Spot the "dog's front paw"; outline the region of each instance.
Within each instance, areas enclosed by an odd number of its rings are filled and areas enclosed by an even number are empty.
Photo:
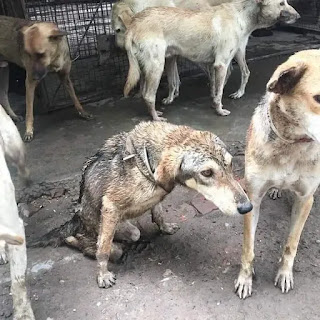
[[[24,136],[24,139],[22,139],[26,142],[30,142],[32,141],[34,136],[33,133],[34,132],[26,132]]]
[[[281,267],[278,271],[277,276],[276,276],[274,285],[277,286],[279,286],[283,294],[284,293],[288,293],[289,291],[289,290],[293,289],[294,280],[293,279],[293,273],[291,269]]]
[[[160,231],[165,234],[172,235],[177,232],[180,228],[178,224],[174,223],[162,223],[164,224],[160,227]]]
[[[217,114],[222,116],[226,116],[230,114],[230,111],[226,109],[225,108],[224,110],[222,105],[215,106],[217,105],[214,105],[211,107],[215,109]]]
[[[251,296],[252,294],[252,275],[244,275],[240,270],[240,273],[237,280],[235,282],[235,292],[239,297],[240,299],[244,299]]]
[[[154,116],[153,115],[153,120],[156,121],[167,121],[167,119],[163,117],[161,117],[158,115]]]
[[[108,288],[113,286],[116,282],[116,278],[115,274],[109,271],[105,272],[106,273],[99,272],[97,277],[97,281],[99,288]]]
[[[244,94],[244,91],[239,90],[229,95],[230,98],[233,99],[237,99],[241,98]]]
[[[281,198],[282,194],[281,190],[277,188],[271,188],[269,192],[269,197],[274,200],[279,199],[277,198]]]
[[[81,112],[79,113],[80,117],[86,120],[90,120],[94,119],[94,116],[91,114],[85,111],[83,112]]]

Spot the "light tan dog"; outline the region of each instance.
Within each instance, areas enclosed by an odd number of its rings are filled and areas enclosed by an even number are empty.
[[[11,285],[11,289],[13,301],[14,315],[14,320],[33,320],[35,319],[27,293],[25,277],[27,264],[27,260],[24,225],[18,214],[18,209],[15,197],[15,190],[7,164],[11,162],[16,165],[24,176],[28,174],[24,164],[25,159],[23,143],[16,127],[0,104],[0,196],[0,264],[5,263],[9,260],[10,264]]]
[[[4,16],[0,16],[0,27],[1,31],[0,40],[0,55],[6,60],[26,69],[26,131],[24,137],[24,141],[32,141],[34,131],[33,124],[34,120],[33,115],[34,91],[40,80],[44,78],[48,72],[56,72],[65,86],[80,116],[86,119],[90,119],[93,117],[85,111],[79,101],[75,93],[73,85],[70,78],[71,63],[70,54],[65,32],[59,30],[56,24],[49,22],[37,22]],[[15,121],[18,118],[13,111],[9,104],[3,106]]]
[[[200,0],[196,1],[192,0],[146,0],[148,1],[140,0],[121,0],[112,5],[112,19],[111,21],[112,27],[115,32],[115,41],[118,47],[125,49],[125,34],[135,14],[147,8],[154,7],[176,7],[193,10],[207,10],[214,6],[229,2],[233,0]],[[162,103],[166,105],[172,103],[175,98],[179,96],[180,80],[177,64],[177,56],[167,58],[165,68],[168,72],[169,86],[169,92],[168,96],[162,100]],[[141,95],[142,93],[144,80],[141,77],[140,86]]]
[[[293,288],[293,266],[300,238],[303,228],[313,204],[313,195],[320,182],[320,50],[306,50],[292,56],[284,63],[277,68],[267,85],[267,93],[253,116],[248,132],[247,141],[245,171],[246,188],[253,205],[253,211],[244,217],[244,233],[243,248],[240,273],[235,286],[237,294],[243,299],[251,295],[254,252],[254,243],[255,233],[258,221],[261,201],[268,190],[273,187],[292,190],[295,196],[292,212],[291,224],[288,238],[284,248],[279,269],[275,279],[275,285],[279,285],[283,293]]]
[[[165,58],[179,55],[197,63],[204,63],[209,65],[213,75],[212,82],[213,107],[219,115],[227,116],[230,112],[222,107],[222,96],[228,68],[233,58],[238,62],[242,75],[240,89],[231,96],[239,99],[244,93],[249,77],[249,71],[245,58],[245,51],[249,36],[256,29],[270,26],[279,21],[290,23],[295,22],[299,15],[285,0],[244,0],[220,5],[205,11],[194,11],[177,8],[149,8],[135,15],[127,31],[125,45],[127,52],[130,66],[127,80],[124,91],[126,97],[139,80],[141,72],[145,79],[142,94],[153,120],[164,120],[155,109],[156,94],[164,68]],[[173,69],[169,67],[168,74],[169,89],[172,85]]]

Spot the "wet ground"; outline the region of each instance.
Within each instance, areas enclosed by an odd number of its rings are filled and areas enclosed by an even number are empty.
[[[93,319],[97,320],[172,319],[184,320],[209,319],[255,320],[260,319],[320,319],[319,297],[320,293],[320,236],[319,195],[317,194],[310,218],[307,222],[300,244],[295,266],[295,287],[293,291],[285,295],[272,285],[288,228],[291,200],[288,194],[276,201],[265,199],[257,232],[256,251],[256,278],[252,297],[242,302],[233,292],[234,282],[238,272],[241,252],[242,226],[242,217],[225,217],[201,196],[179,186],[165,201],[166,220],[180,223],[181,229],[172,236],[160,235],[148,212],[135,223],[141,229],[143,241],[131,247],[122,263],[111,265],[118,277],[117,284],[111,289],[99,289],[95,283],[96,262],[69,248],[40,248],[28,250],[28,286],[36,318],[40,320],[60,320]],[[17,184],[17,199],[24,211],[32,214],[30,218],[25,218],[28,239],[36,238],[64,222],[73,214],[78,191],[79,174],[83,163],[102,143],[105,139],[122,130],[129,130],[140,121],[149,119],[144,104],[138,99],[111,98],[85,107],[96,116],[94,120],[87,122],[77,118],[73,108],[35,117],[35,140],[27,145],[28,161],[34,182],[30,189],[23,189]],[[236,68],[225,90],[224,106],[231,111],[231,115],[223,118],[216,116],[210,105],[209,88],[204,77],[183,79],[180,97],[170,106],[163,108],[157,104],[169,121],[178,124],[186,124],[198,129],[213,131],[228,144],[235,155],[237,175],[241,175],[243,167],[243,143],[252,113],[264,91],[266,83],[276,66],[285,60],[286,55],[249,63],[251,75],[245,97],[236,101],[226,98],[239,86],[240,76]],[[0,266],[0,319],[12,319],[9,275],[8,266]],[[159,99],[165,95],[165,84],[159,94]],[[24,125],[18,125],[22,133]]]

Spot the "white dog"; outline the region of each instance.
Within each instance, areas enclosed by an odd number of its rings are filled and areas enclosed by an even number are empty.
[[[19,216],[15,196],[15,190],[7,164],[7,160],[16,165],[24,178],[27,178],[28,172],[25,166],[25,157],[24,146],[16,126],[0,104],[0,193],[2,196],[0,198],[0,262],[5,263],[7,260],[5,249],[7,245],[8,259],[10,263],[11,283],[11,290],[13,299],[14,315],[14,320],[33,320],[35,319],[27,293],[25,282],[25,277],[27,261],[24,226],[22,221]]]
[[[195,11],[178,8],[160,7],[146,9],[133,17],[126,34],[125,44],[130,65],[128,76],[124,91],[126,97],[140,78],[141,70],[145,79],[142,94],[153,120],[166,120],[158,115],[155,109],[156,94],[164,68],[165,59],[179,55],[197,63],[203,63],[211,65],[213,106],[218,114],[225,116],[231,113],[222,107],[222,96],[228,68],[233,58],[238,62],[242,75],[240,89],[231,96],[238,99],[244,94],[250,73],[245,58],[245,51],[250,34],[257,29],[271,26],[280,21],[293,24],[300,16],[293,7],[288,4],[286,0],[244,0],[220,5],[204,11]],[[173,86],[174,72],[172,65],[167,69],[169,88]]]

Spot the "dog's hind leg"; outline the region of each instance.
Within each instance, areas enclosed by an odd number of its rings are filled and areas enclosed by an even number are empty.
[[[97,252],[96,256],[98,264],[97,284],[101,288],[107,288],[112,286],[116,283],[116,278],[114,274],[108,270],[108,263],[111,251],[114,236],[117,224],[118,224],[120,214],[114,208],[113,204],[109,204],[109,200],[104,197],[101,212],[101,220],[99,233],[97,245]]]
[[[231,60],[223,60],[225,59],[219,60],[218,57],[214,64],[214,80],[215,90],[212,89],[212,96],[214,91],[213,104],[213,106],[218,114],[222,116],[226,116],[230,114],[230,110],[223,109],[222,100],[223,91],[228,67],[231,62]]]
[[[8,98],[9,80],[9,67],[7,62],[5,61],[0,61],[0,103],[4,108],[9,116],[11,117],[13,121],[18,122],[22,121],[23,117],[19,116],[18,117],[12,109]]]
[[[92,115],[86,111],[85,111],[76,95],[72,82],[70,78],[70,70],[63,70],[58,73],[58,74],[61,81],[64,85],[72,100],[77,111],[80,116],[81,117],[87,120],[89,120],[94,119]]]
[[[114,238],[116,241],[135,242],[139,240],[140,238],[140,230],[135,226],[127,220],[118,224],[116,229]]]
[[[282,293],[287,293],[291,289],[293,289],[293,266],[301,234],[313,204],[314,199],[313,196],[301,197],[296,194],[295,199],[292,210],[291,217],[291,222],[289,235],[285,246],[281,260],[281,264],[275,279],[275,286],[279,285]]]
[[[161,203],[160,203],[155,206],[155,207],[151,209],[152,218],[152,222],[156,223],[162,233],[171,235],[175,233],[180,228],[178,224],[174,223],[168,223],[164,222],[163,216],[163,212]]]
[[[0,265],[5,264],[8,262],[6,250],[6,242],[4,240],[0,240]]]
[[[177,57],[175,57],[174,70],[174,76],[175,88],[175,92],[174,94],[175,98],[179,96],[180,85],[181,83],[179,74],[177,61]]]
[[[176,79],[177,75],[175,74],[179,71],[177,69],[176,56],[173,57],[168,58],[167,57],[165,66],[167,75],[169,92],[168,97],[163,99],[162,102],[163,104],[167,105],[172,103],[176,96],[176,87],[177,83],[175,82],[180,81]],[[178,89],[178,94],[179,92],[179,87]]]
[[[25,242],[21,245],[8,245],[9,259],[10,263],[11,283],[11,290],[13,299],[14,315],[14,320],[35,320],[34,316],[29,299],[28,300],[26,285],[25,277],[27,264],[27,259],[26,246]],[[17,226],[17,229],[23,238],[25,238],[24,228],[23,225],[23,221],[19,218],[19,226]]]
[[[241,74],[241,84],[239,89],[234,93],[230,95],[230,98],[236,99],[240,98],[244,95],[246,86],[250,76],[250,72],[246,62],[245,52],[246,46],[246,42],[242,47],[241,46],[235,56],[235,59],[238,64],[240,68]]]
[[[143,97],[149,110],[149,112],[152,117],[154,121],[166,121],[166,119],[159,116],[163,113],[155,110],[155,105],[156,99],[156,95],[159,85],[164,68],[165,60],[165,48],[159,45],[155,53],[151,52],[149,55],[154,58],[150,59],[146,59],[144,62],[145,84],[146,85]]]

